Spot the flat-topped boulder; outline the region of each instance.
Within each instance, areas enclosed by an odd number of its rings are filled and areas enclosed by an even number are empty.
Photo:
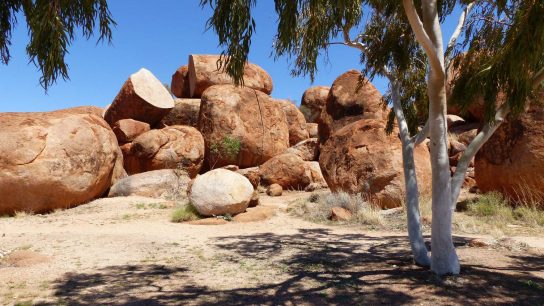
[[[161,120],[174,106],[173,98],[164,86],[151,72],[143,68],[131,75],[122,87],[110,106],[107,109],[104,115],[104,119],[111,125],[122,119],[133,119],[139,121],[145,122],[153,126]]]

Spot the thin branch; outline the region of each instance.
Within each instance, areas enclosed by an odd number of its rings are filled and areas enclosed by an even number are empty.
[[[537,72],[536,72],[533,78],[533,85],[534,87],[538,87],[543,81],[544,83],[544,67],[543,67]]]
[[[359,49],[360,50],[366,53],[367,51],[367,46],[361,42],[357,41],[353,41],[349,36],[349,27],[346,25],[345,25],[342,30],[344,39],[344,45]],[[357,40],[359,37],[358,35]]]
[[[446,70],[449,66],[449,55],[453,49],[460,34],[464,26],[467,19],[467,17],[471,10],[474,4],[473,2],[468,4],[461,14],[456,28],[455,29],[450,39],[446,49],[446,66],[445,64]]]
[[[417,39],[422,46],[426,53],[429,59],[432,68],[437,72],[442,72],[444,75],[444,69],[438,56],[436,53],[433,42],[431,40],[428,34],[425,30],[422,22],[418,14],[414,5],[413,0],[403,0],[404,9],[412,29]]]
[[[429,135],[429,122],[427,119],[427,121],[422,129],[422,130],[419,131],[419,133],[412,137],[411,140],[416,146],[422,143]]]

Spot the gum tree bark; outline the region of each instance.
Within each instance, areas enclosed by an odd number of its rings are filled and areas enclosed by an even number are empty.
[[[432,180],[432,203],[431,270],[439,275],[450,274],[458,274],[460,270],[459,261],[452,241],[452,215],[451,204],[452,200],[451,191],[450,169],[447,147],[446,101],[445,78],[445,65],[441,30],[438,17],[437,1],[422,1],[423,23],[415,8],[412,0],[402,0],[409,21],[416,38],[423,48],[429,60],[430,68],[427,83],[429,102],[429,126]]]
[[[416,263],[423,266],[430,266],[431,262],[423,238],[420,218],[419,201],[419,194],[414,157],[414,147],[416,144],[410,137],[408,126],[402,108],[399,95],[399,86],[395,80],[388,76],[391,84],[394,112],[398,123],[402,147],[403,169],[405,181],[406,197],[406,203],[408,231],[411,249]]]

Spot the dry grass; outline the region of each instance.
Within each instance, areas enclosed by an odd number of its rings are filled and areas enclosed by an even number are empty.
[[[330,222],[331,209],[334,207],[341,207],[350,211],[354,215],[350,221],[341,223],[352,223],[374,226],[381,226],[383,222],[383,218],[380,214],[380,209],[366,202],[361,195],[352,195],[345,193],[326,193],[324,194],[312,193],[309,198],[298,200],[289,206],[288,211],[292,214],[313,222]]]
[[[538,204],[525,205],[514,207],[499,193],[488,193],[480,196],[468,204],[467,211],[454,213],[453,222],[454,232],[461,234],[485,234],[497,237],[525,233],[529,234],[544,233],[544,211],[538,209]],[[341,222],[345,224],[356,224],[382,230],[406,230],[406,211],[401,211],[390,214],[384,214],[382,210],[369,204],[360,195],[351,195],[344,193],[326,193],[322,194],[314,193],[307,198],[298,200],[291,204],[287,210],[292,214],[313,222],[322,223],[334,223],[329,220],[331,208],[337,206],[350,210],[354,216],[349,222]],[[429,232],[432,220],[432,206],[430,198],[421,198],[420,203],[421,220],[424,231]]]

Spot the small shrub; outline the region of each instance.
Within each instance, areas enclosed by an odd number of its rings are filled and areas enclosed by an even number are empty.
[[[232,161],[236,159],[241,149],[241,142],[238,138],[230,136],[226,136],[219,142],[215,142],[210,144],[210,152],[213,157],[211,157],[215,160],[213,167],[218,160],[222,158],[227,159]]]
[[[189,203],[175,209],[172,214],[171,219],[171,221],[177,223],[186,221],[190,221],[200,219],[200,216],[195,208]]]

